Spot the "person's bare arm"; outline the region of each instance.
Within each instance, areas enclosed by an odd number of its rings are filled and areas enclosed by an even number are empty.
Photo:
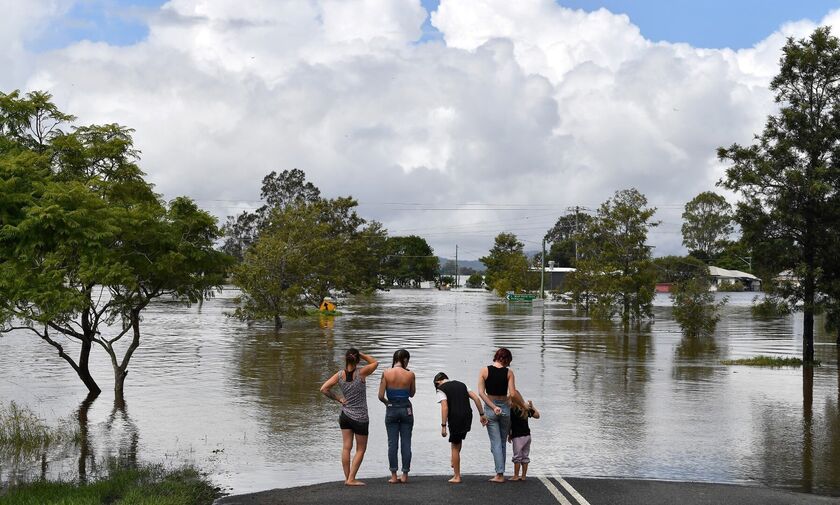
[[[443,400],[439,403],[441,403],[441,436],[446,438],[447,434],[448,407],[448,400]]]
[[[469,391],[469,395],[475,404],[480,416],[480,421],[482,426],[486,426],[487,422],[486,415],[482,402],[478,395],[474,391]]]
[[[516,395],[515,378],[514,372],[512,370],[508,370],[508,393],[509,397],[512,397]]]
[[[339,372],[329,378],[320,388],[320,392],[329,398],[343,404],[345,401],[345,399],[336,395],[331,389],[338,384],[339,376]]]
[[[412,373],[411,371],[412,376],[410,386],[410,397],[414,397],[416,392],[416,376],[413,371]]]
[[[480,397],[488,407],[497,415],[501,413],[501,408],[495,405],[489,398],[486,394],[486,388],[485,384],[487,371],[487,368],[483,368],[479,375],[478,386],[478,393]]]
[[[369,355],[360,352],[360,358],[368,363],[366,366],[362,368],[360,373],[362,377],[366,377],[370,375],[377,369],[378,365],[378,361],[373,357]]]
[[[534,407],[533,402],[529,400],[528,404],[529,408],[533,411],[533,413],[531,417],[535,419],[539,419],[540,418],[540,414],[538,410]]]
[[[378,394],[378,399],[383,403],[387,405],[387,401],[385,396],[387,385],[386,373],[383,373],[381,378],[380,383]]]

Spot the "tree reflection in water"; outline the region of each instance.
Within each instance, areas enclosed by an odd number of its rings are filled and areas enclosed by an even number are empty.
[[[138,464],[139,430],[128,414],[126,401],[115,401],[107,420],[103,423],[91,423],[91,411],[98,397],[89,395],[79,405],[70,418],[72,425],[60,427],[64,430],[69,430],[72,435],[61,442],[30,452],[13,454],[0,451],[0,482],[4,476],[8,483],[30,480],[36,478],[43,480],[51,479],[74,480],[85,483],[100,477],[113,463],[122,467],[133,467]]]

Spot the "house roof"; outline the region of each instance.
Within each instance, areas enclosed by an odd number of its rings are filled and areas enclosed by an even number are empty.
[[[723,268],[712,266],[708,266],[709,273],[712,277],[733,278],[755,280],[759,280],[759,278],[752,274],[743,271],[723,269]]]

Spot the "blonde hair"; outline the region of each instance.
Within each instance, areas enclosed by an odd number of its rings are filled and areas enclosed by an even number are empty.
[[[511,406],[519,410],[520,411],[519,416],[524,419],[528,418],[529,407],[519,391],[516,391],[515,394],[510,396],[510,400]]]

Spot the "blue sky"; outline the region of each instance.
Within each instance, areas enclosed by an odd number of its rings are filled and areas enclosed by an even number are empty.
[[[802,2],[785,0],[558,0],[561,5],[590,11],[603,7],[613,12],[627,14],[646,38],[656,41],[685,42],[697,47],[721,48],[728,47],[735,49],[750,47],[767,36],[785,22],[807,18],[817,21],[832,9],[840,8],[840,0],[809,0]],[[148,34],[144,20],[145,15],[163,4],[164,0],[85,0],[78,3],[65,17],[48,28],[32,45],[36,50],[46,50],[65,46],[79,40],[103,41],[118,45],[129,45],[141,40]],[[440,39],[440,34],[427,20],[423,28],[423,41]],[[440,0],[421,0],[429,12],[437,8]]]

